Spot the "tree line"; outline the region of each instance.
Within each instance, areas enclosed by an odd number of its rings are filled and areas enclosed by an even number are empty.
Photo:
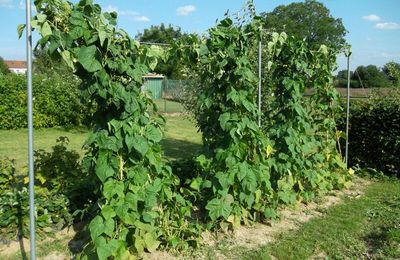
[[[400,87],[400,64],[393,61],[386,63],[381,69],[374,65],[358,66],[354,71],[350,71],[350,88],[381,88],[396,87]],[[348,74],[347,70],[340,70],[335,77],[334,86],[342,88],[347,87],[347,80]]]

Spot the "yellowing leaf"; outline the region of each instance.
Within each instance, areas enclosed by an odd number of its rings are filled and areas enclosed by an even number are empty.
[[[24,30],[26,26],[25,24],[19,24],[17,28],[19,38],[21,38]]]
[[[274,151],[273,147],[269,145],[268,145],[266,149],[266,150],[267,157],[271,157],[270,156]]]

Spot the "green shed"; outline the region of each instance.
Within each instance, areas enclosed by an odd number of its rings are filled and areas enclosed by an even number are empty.
[[[145,76],[144,77],[144,84],[142,88],[143,91],[147,91],[150,92],[153,99],[158,99],[162,98],[163,87],[163,83],[165,78],[163,75],[157,74],[149,74]]]

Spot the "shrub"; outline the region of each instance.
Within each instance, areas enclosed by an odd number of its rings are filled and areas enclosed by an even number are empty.
[[[89,112],[88,108],[81,103],[79,94],[78,81],[71,78],[62,78],[55,74],[50,76],[42,75],[35,75],[33,78],[33,121],[36,128],[44,127],[63,126],[68,127],[80,125],[86,123]],[[8,74],[6,75],[0,75],[0,94],[2,97],[0,101],[0,129],[13,129],[27,127],[27,109],[26,80],[24,75]]]
[[[17,174],[13,161],[6,159],[0,159],[0,235],[5,238],[12,239],[28,235],[29,221],[29,194],[26,186],[27,178],[24,179],[22,174]],[[59,193],[40,186],[36,186],[35,191],[36,196],[35,201],[35,206],[37,230],[39,237],[45,232],[51,232],[55,229],[60,229],[72,222],[72,216],[69,210],[69,201],[64,194]],[[42,179],[38,178],[35,180],[40,183]]]
[[[48,152],[43,150],[39,150],[35,151],[35,174],[42,180],[37,184],[57,193],[65,195],[70,202],[70,207],[69,212],[73,214],[76,210],[83,211],[97,199],[96,194],[96,180],[90,178],[84,171],[81,163],[79,154],[75,151],[68,150],[69,138],[62,136],[56,140],[56,145],[52,147],[52,151]]]
[[[356,101],[352,101],[350,107],[349,155],[349,165],[352,166],[358,164],[362,167],[370,167],[382,171],[386,174],[400,176],[400,90],[393,90],[389,95],[383,96],[374,96],[366,100]],[[344,132],[345,126],[345,114],[342,115],[340,127]]]
[[[88,212],[92,204],[96,199],[94,184],[82,171],[82,167],[79,161],[79,155],[74,151],[67,150],[68,139],[64,137],[60,137],[54,147],[52,152],[46,152],[41,150],[35,152],[35,208],[37,232],[40,237],[45,233],[51,234],[55,230],[59,230],[75,221],[79,221],[78,216],[85,217],[84,213]],[[15,239],[17,235],[20,237],[27,237],[29,226],[29,195],[27,186],[28,180],[25,174],[16,171],[13,160],[4,159],[0,159],[0,236],[10,239]]]

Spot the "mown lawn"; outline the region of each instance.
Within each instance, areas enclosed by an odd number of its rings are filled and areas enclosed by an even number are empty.
[[[305,223],[296,231],[282,234],[276,238],[276,242],[255,250],[238,250],[238,258],[243,259],[400,259],[400,180],[387,180],[372,183],[361,197],[357,199],[347,198],[343,204],[327,209],[323,217],[313,219]]]
[[[170,100],[164,99],[158,99],[153,101],[158,105],[158,111],[164,113],[181,113],[185,111],[183,106],[181,103]]]
[[[196,154],[201,148],[201,134],[197,132],[194,121],[187,116],[165,116],[167,123],[165,136],[162,145],[167,159],[174,159],[190,157]],[[84,152],[82,149],[82,145],[86,139],[89,130],[82,128],[73,129],[56,128],[40,129],[34,130],[34,150],[42,149],[50,151],[52,146],[56,145],[56,139],[61,136],[67,136],[70,142],[68,148],[76,151],[83,156]],[[17,130],[0,130],[0,157],[6,157],[16,160],[16,165],[19,170],[27,166],[27,129],[19,129]]]

